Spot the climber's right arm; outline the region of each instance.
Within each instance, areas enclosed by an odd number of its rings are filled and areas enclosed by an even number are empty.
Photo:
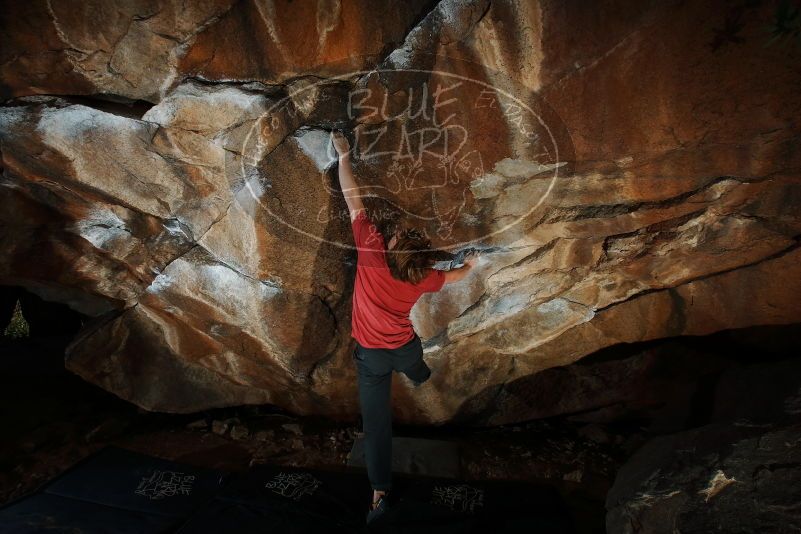
[[[353,221],[360,210],[365,210],[360,194],[358,185],[356,183],[352,170],[349,153],[339,155],[339,176],[340,186],[345,200],[349,210],[351,222]]]
[[[362,201],[358,186],[354,177],[350,157],[350,149],[348,141],[341,132],[334,132],[332,139],[335,148],[339,156],[338,172],[340,187],[347,205],[350,215],[350,220],[353,221],[358,213],[365,208]]]

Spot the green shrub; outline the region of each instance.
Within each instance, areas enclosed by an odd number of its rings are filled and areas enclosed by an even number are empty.
[[[29,336],[29,326],[22,313],[20,302],[17,301],[13,315],[8,325],[4,330],[3,335],[10,338],[21,338]]]

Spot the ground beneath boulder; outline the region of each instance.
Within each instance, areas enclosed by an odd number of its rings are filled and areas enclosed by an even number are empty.
[[[360,422],[295,417],[270,406],[245,406],[188,414],[150,413],[122,400],[66,371],[63,364],[63,338],[4,342],[0,392],[5,438],[0,446],[0,504],[35,490],[79,461],[109,444],[181,463],[233,472],[243,471],[260,464],[346,471],[349,453],[360,430]],[[450,441],[460,449],[460,477],[464,480],[515,480],[546,484],[555,487],[571,508],[574,520],[581,532],[603,532],[605,518],[604,499],[621,464],[642,439],[638,432],[612,432],[606,427],[555,419],[489,428],[396,426],[394,435]]]

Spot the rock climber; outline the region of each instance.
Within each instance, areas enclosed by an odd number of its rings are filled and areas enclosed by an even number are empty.
[[[342,132],[332,132],[332,142],[338,154],[338,172],[340,186],[349,211],[354,239],[358,254],[352,306],[352,336],[356,342],[352,357],[357,367],[359,399],[363,424],[365,457],[368,477],[373,490],[372,502],[367,517],[368,524],[388,510],[392,480],[392,444],[391,383],[393,371],[403,372],[417,388],[430,377],[431,371],[423,359],[422,343],[409,318],[410,310],[423,293],[440,291],[444,284],[456,282],[464,278],[478,260],[478,253],[471,254],[461,267],[446,271],[431,268],[439,251],[431,249],[430,241],[415,229],[398,224],[387,244],[375,224],[369,218],[352,171],[350,144]]]

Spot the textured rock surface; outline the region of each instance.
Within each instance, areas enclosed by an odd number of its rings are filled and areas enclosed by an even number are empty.
[[[0,54],[0,73],[3,95],[57,94],[78,95],[110,94],[129,99],[158,102],[186,77],[216,80],[256,80],[277,83],[299,74],[332,75],[366,67],[365,58],[401,43],[405,35],[432,2],[423,0],[382,2],[386,16],[376,17],[369,0],[348,1],[326,0],[317,3],[264,0],[206,0],[191,2],[149,0],[101,0],[58,2],[43,0],[28,2],[5,0],[0,27],[8,43]],[[345,59],[333,70],[327,65]]]
[[[607,533],[658,533],[722,531],[727,532],[792,532],[801,529],[798,487],[800,481],[801,448],[797,445],[801,439],[801,428],[798,424],[780,428],[747,426],[713,425],[652,440],[640,449],[619,471],[614,485],[607,496]]]
[[[349,417],[358,412],[349,324],[354,254],[325,129],[340,126],[357,134],[356,172],[377,214],[387,205],[403,210],[443,248],[475,244],[489,249],[470,278],[422,299],[412,313],[434,376],[413,395],[404,378],[395,379],[394,408],[399,422],[443,422],[463,411],[489,409],[508,383],[571,362],[612,344],[747,326],[801,322],[798,238],[801,226],[799,51],[790,47],[765,47],[760,24],[770,19],[774,5],[752,8],[735,39],[725,31],[730,8],[726,2],[601,2],[593,5],[500,1],[385,2],[389,14],[379,17],[369,2],[284,3],[264,1],[87,3],[36,1],[3,10],[4,45],[0,54],[1,91],[8,99],[0,109],[2,283],[25,286],[95,317],[69,349],[67,368],[146,409],[181,412],[240,403],[273,403],[295,411]],[[507,421],[531,415],[523,409],[503,416]],[[427,91],[426,113],[418,112],[423,90]]]

